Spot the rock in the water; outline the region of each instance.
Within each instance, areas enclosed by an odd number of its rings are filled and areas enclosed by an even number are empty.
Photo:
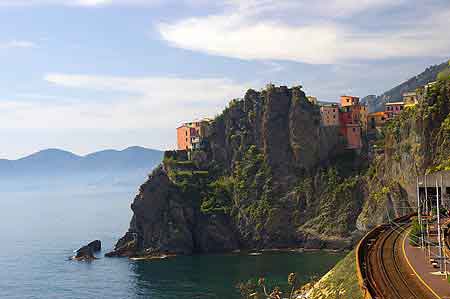
[[[76,255],[72,258],[75,260],[81,261],[86,260],[91,260],[96,259],[94,253],[100,251],[101,249],[101,242],[100,240],[96,240],[94,241],[89,243],[88,245],[84,246],[77,250]]]

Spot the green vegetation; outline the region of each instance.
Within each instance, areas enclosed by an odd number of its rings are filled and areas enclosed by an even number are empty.
[[[390,191],[390,187],[388,186],[384,186],[380,188],[382,189],[376,189],[376,190],[371,192],[369,196],[371,200],[372,200],[376,203],[381,204],[386,200],[386,198]]]
[[[264,277],[259,278],[255,283],[255,280],[250,280],[246,282],[240,283],[236,286],[240,293],[242,298],[249,299],[256,299],[271,298],[275,299],[280,298],[282,294],[289,294],[289,297],[283,296],[283,298],[291,299],[295,298],[300,293],[296,290],[298,282],[297,275],[296,273],[289,273],[287,281],[290,289],[283,292],[280,287],[276,286],[272,288],[268,285]]]
[[[223,213],[227,214],[231,211],[234,182],[232,177],[220,177],[220,178],[208,184],[206,191],[202,200],[201,211],[206,214],[215,213]]]
[[[313,286],[310,292],[308,299],[362,299],[363,295],[359,287],[356,271],[356,265],[355,252],[353,250],[321,279],[316,283]]]
[[[409,240],[409,242],[411,245],[416,246],[418,245],[420,241],[420,237],[421,233],[419,222],[417,217],[415,217],[414,219],[413,217],[411,229],[408,236]]]
[[[323,182],[323,190],[315,195],[321,198],[316,210],[318,214],[303,225],[303,228],[325,235],[333,235],[346,236],[353,228],[351,226],[353,222],[348,220],[359,208],[358,196],[356,192],[359,180],[359,176],[355,175],[349,177],[341,176],[335,166],[321,171],[320,177],[320,181]]]
[[[259,151],[255,145],[251,145],[244,154],[241,160],[237,161],[234,169],[235,187],[235,200],[237,205],[245,206],[245,211],[256,224],[259,228],[269,214],[272,207],[272,177],[270,168],[266,163],[264,155]]]
[[[442,81],[450,79],[450,60],[448,63],[448,67],[440,72],[439,72],[437,76],[437,80]]]

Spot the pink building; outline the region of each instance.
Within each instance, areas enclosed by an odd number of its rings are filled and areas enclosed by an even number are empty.
[[[387,119],[391,119],[393,118],[402,112],[404,108],[404,102],[392,102],[390,103],[386,103],[385,106],[385,113],[387,117]]]

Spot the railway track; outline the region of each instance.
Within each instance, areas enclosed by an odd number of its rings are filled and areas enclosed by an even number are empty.
[[[385,225],[381,228],[377,237],[370,240],[367,246],[367,253],[365,257],[364,268],[367,286],[373,298],[386,299],[427,299],[434,298],[432,294],[419,282],[407,264],[403,252],[403,244],[404,234],[409,225],[409,221],[398,221],[390,225]]]

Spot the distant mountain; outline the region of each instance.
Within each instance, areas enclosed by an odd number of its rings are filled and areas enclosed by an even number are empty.
[[[113,150],[106,150],[97,152],[84,156],[79,156],[67,151],[56,149],[47,149],[17,160],[12,160],[0,159],[0,177],[35,176],[43,177],[72,174],[91,173],[105,173],[124,172],[142,169],[150,172],[154,166],[161,162],[164,153],[161,151],[139,147],[131,147],[121,151]]]
[[[441,64],[428,67],[425,71],[418,75],[411,78],[405,82],[395,87],[379,96],[375,96],[371,95],[366,97],[361,100],[368,104],[369,112],[381,111],[384,110],[384,105],[386,102],[401,101],[403,93],[413,91],[417,88],[435,80],[438,73],[442,71],[448,67],[448,61]]]

